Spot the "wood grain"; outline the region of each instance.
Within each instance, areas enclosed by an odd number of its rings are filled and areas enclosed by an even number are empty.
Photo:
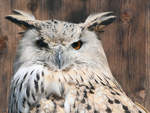
[[[122,86],[124,90],[133,100],[137,101],[143,105],[150,110],[150,48],[150,0],[0,0],[0,103],[0,113],[7,113],[7,108],[9,88],[11,77],[13,72],[12,67],[16,49],[20,37],[17,33],[22,30],[18,28],[18,27],[4,19],[5,15],[11,14],[12,9],[19,9],[33,13],[38,19],[49,19],[53,18],[67,21],[76,23],[83,22],[88,15],[92,13],[107,11],[114,11],[117,17],[115,23],[106,28],[104,33],[100,34],[99,37],[101,38],[110,66],[113,74]]]
[[[146,16],[145,17],[145,21],[146,35],[146,42],[145,40],[146,44],[146,62],[145,60],[146,68],[146,73],[145,88],[147,89],[146,92],[146,96],[144,100],[144,105],[148,108],[150,109],[150,0],[146,5],[145,10]]]

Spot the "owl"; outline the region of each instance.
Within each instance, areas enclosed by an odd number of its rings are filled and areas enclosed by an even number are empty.
[[[14,75],[11,82],[10,91],[9,103],[8,108],[8,113],[148,113],[145,108],[140,105],[135,103],[127,96],[113,76],[110,70],[104,50],[100,40],[97,35],[97,33],[103,31],[103,28],[112,23],[116,18],[112,12],[105,12],[91,15],[82,23],[71,23],[57,20],[53,19],[49,20],[38,20],[32,15],[22,11],[18,10],[13,10],[14,14],[6,16],[6,20],[7,19],[23,28],[26,32],[22,33],[22,38],[19,43],[16,55],[16,59],[14,63]]]

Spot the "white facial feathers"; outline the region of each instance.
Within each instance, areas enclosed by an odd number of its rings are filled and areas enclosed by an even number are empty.
[[[20,26],[25,28],[27,30],[24,36],[20,42],[19,47],[17,54],[18,56],[15,64],[17,64],[21,65],[24,63],[32,64],[34,61],[34,63],[41,62],[45,65],[45,64],[52,68],[52,69],[60,67],[65,68],[69,67],[72,65],[78,65],[77,62],[81,65],[82,63],[93,64],[93,65],[98,62],[103,61],[100,63],[106,63],[107,65],[107,62],[103,48],[94,32],[98,32],[102,30],[102,28],[108,25],[114,21],[115,17],[112,12],[107,12],[91,15],[86,19],[84,23],[82,23],[78,24],[65,22],[57,20],[48,20],[44,21],[40,20],[36,20],[34,16],[32,15],[19,10],[14,10],[15,15],[10,15],[6,16],[7,19]],[[57,54],[60,53],[57,48],[61,48],[62,54]],[[14,67],[18,67],[20,66],[16,66]]]

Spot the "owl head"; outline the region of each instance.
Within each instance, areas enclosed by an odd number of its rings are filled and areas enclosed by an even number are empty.
[[[15,63],[15,70],[16,70],[21,66],[28,66],[37,64],[46,66],[50,69],[56,71],[68,70],[75,67],[81,68],[85,66],[92,67],[97,66],[102,67],[105,63],[107,66],[107,62],[103,48],[101,43],[97,36],[97,32],[98,32],[102,31],[104,27],[112,23],[115,19],[115,17],[112,12],[105,12],[92,15],[91,15],[86,19],[84,23],[71,23],[52,19],[50,20],[36,20],[34,16],[32,15],[19,10],[14,10],[15,14],[6,16],[6,20],[7,19],[25,29],[25,31],[21,40],[20,41],[19,46],[17,51],[17,55]]]

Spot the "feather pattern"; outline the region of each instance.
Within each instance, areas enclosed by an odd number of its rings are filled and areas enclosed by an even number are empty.
[[[126,95],[115,82],[106,76],[100,71],[93,68],[83,68],[79,70],[78,69],[73,69],[67,72],[51,72],[45,67],[41,65],[37,66],[32,66],[27,68],[23,67],[19,69],[17,73],[16,73],[12,82],[15,86],[11,87],[13,94],[10,98],[12,103],[9,104],[13,105],[11,113],[15,111],[19,111],[23,113],[29,113],[29,111],[32,113],[36,113],[37,110],[40,113],[53,113],[54,111],[57,113],[77,113],[75,112],[84,113],[92,113],[99,112],[106,113],[110,112],[115,113],[128,112],[133,113],[137,113],[141,111],[142,113],[146,113],[146,112],[134,104]],[[90,73],[85,75],[83,72]],[[12,97],[15,95],[19,95],[16,97]]]
[[[11,82],[11,87],[10,92],[8,113],[149,113],[144,108],[135,103],[127,96],[113,76],[110,70],[104,50],[101,42],[98,38],[95,32],[97,32],[106,26],[114,21],[115,17],[112,12],[106,12],[93,15],[89,16],[84,23],[77,24],[65,22],[53,19],[44,21],[36,20],[34,16],[19,10],[14,10],[15,15],[10,15],[6,17],[9,20],[20,26],[23,25],[27,28],[22,39],[19,44],[17,51],[17,54],[14,66],[14,75]]]

